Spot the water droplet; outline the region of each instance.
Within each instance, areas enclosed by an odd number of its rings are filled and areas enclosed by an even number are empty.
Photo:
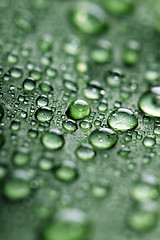
[[[47,106],[49,102],[49,99],[46,97],[48,96],[42,95],[38,97],[36,101],[37,106],[42,107]]]
[[[63,163],[63,165],[55,166],[54,169],[54,173],[57,179],[61,181],[67,182],[71,182],[77,179],[78,175],[77,169],[75,168],[74,164],[71,163],[73,162],[65,162],[67,163]]]
[[[49,82],[44,82],[39,85],[39,86],[42,92],[46,93],[50,93],[53,89]]]
[[[133,210],[129,215],[127,220],[129,227],[138,232],[144,232],[151,229],[156,225],[158,218],[157,213],[151,211],[141,210]]]
[[[45,157],[42,157],[39,161],[39,163],[38,164],[40,169],[44,171],[47,171],[52,169],[54,164],[53,160]]]
[[[66,208],[66,209],[59,210],[59,211],[50,222],[44,229],[42,234],[43,236],[43,240],[83,240],[88,235],[89,227],[89,223],[87,218],[85,214],[81,210],[77,209]]]
[[[143,141],[143,145],[148,148],[149,148],[153,147],[156,143],[156,142],[155,138],[151,137],[147,136],[149,137],[145,137]]]
[[[112,129],[113,128],[114,130],[125,131],[130,130],[136,127],[138,123],[138,121],[136,117],[133,112],[129,109],[125,108],[120,108],[120,109],[113,111],[108,118],[108,123]]]
[[[86,98],[89,99],[94,100],[98,100],[103,97],[104,93],[105,95],[105,90],[104,92],[103,88],[99,87],[96,83],[97,82],[92,81],[94,82],[89,82],[91,83],[87,84],[86,88],[83,89],[83,93]]]
[[[80,38],[79,38],[76,36],[70,36],[69,39],[66,40],[64,46],[64,48],[63,48],[65,52],[66,53],[70,55],[73,55],[74,56],[79,54],[81,49],[81,42]]]
[[[24,79],[23,86],[24,91],[29,92],[34,90],[36,85],[35,81],[31,78],[29,78],[25,80]]]
[[[17,27],[23,31],[25,32],[29,32],[34,29],[35,25],[34,19],[30,12],[24,11],[20,12],[18,12],[15,14],[14,21]]]
[[[9,70],[10,76],[14,79],[20,79],[23,75],[23,73],[21,69],[19,68],[12,68]]]
[[[98,185],[94,185],[96,186],[93,186],[91,191],[92,195],[96,198],[100,198],[98,199],[104,198],[108,196],[110,192],[110,187],[108,186]]]
[[[160,135],[160,125],[158,125],[154,127],[154,132],[156,135]]]
[[[73,7],[70,14],[72,22],[76,27],[84,33],[89,34],[97,34],[102,32],[108,28],[108,26],[105,12],[103,10],[99,5],[87,2],[80,2]]]
[[[19,151],[14,153],[12,160],[13,163],[17,166],[23,166],[28,164],[30,160],[30,155],[28,151],[24,149],[24,150]]]
[[[9,178],[11,179],[7,179],[4,184],[3,189],[3,193],[6,198],[13,201],[16,201],[24,199],[29,196],[31,192],[28,182],[23,179],[13,178]]]
[[[8,64],[14,65],[14,64],[18,63],[19,59],[18,55],[16,54],[18,53],[10,52],[7,56],[7,60]]]
[[[13,131],[17,131],[21,128],[20,127],[21,124],[19,120],[15,120],[11,122],[11,130]]]
[[[115,132],[112,130],[108,128],[102,128],[98,129],[92,132],[89,137],[89,141],[93,147],[95,147],[97,149],[106,149],[110,148],[115,145],[118,140],[118,138]]]
[[[87,102],[86,102],[82,100],[77,100],[75,101],[70,104],[68,109],[66,113],[67,113],[68,116],[74,119],[82,119],[88,116],[89,115],[91,110],[90,111],[90,107]]]
[[[52,110],[50,108],[46,107],[41,107],[36,111],[35,116],[35,117],[38,121],[43,122],[49,121],[52,120],[53,116]]]
[[[64,82],[63,83],[65,88],[70,91],[75,91],[76,92],[78,88],[77,89],[77,84],[72,81],[68,80],[64,80]]]
[[[50,67],[46,68],[46,76],[50,78],[51,79],[52,77],[52,79],[57,77],[57,69],[54,67]]]
[[[37,138],[38,134],[37,130],[35,129],[29,129],[28,134],[29,138],[33,139]]]
[[[158,199],[160,195],[160,191],[159,191],[160,189],[158,185],[156,184],[146,182],[142,181],[143,182],[136,182],[133,186],[131,190],[131,196],[135,201],[139,202],[143,202],[150,201]]]
[[[134,65],[135,64],[139,61],[140,55],[140,46],[138,42],[133,40],[132,40],[128,42],[125,47],[123,54],[123,60],[126,64],[130,65]]]
[[[40,68],[36,68],[32,70],[31,70],[29,74],[30,77],[37,81],[39,81],[42,77],[42,72]]]
[[[160,105],[159,101],[160,95],[160,87],[154,87],[150,90],[152,91],[146,92],[140,97],[139,102],[139,106],[142,111],[147,114],[153,117],[160,117]]]
[[[90,130],[92,128],[92,124],[88,121],[86,120],[84,120],[80,122],[79,126],[85,131]]]
[[[91,48],[90,56],[91,58],[94,62],[102,64],[107,63],[111,60],[112,54],[111,44],[108,41],[102,40],[98,42],[97,46],[95,46],[92,50]]]
[[[105,80],[108,86],[109,85],[111,87],[119,87],[121,84],[123,80],[124,76],[119,69],[113,69],[112,71],[108,71],[105,76]]]
[[[152,83],[159,79],[159,72],[157,70],[153,69],[148,69],[145,73],[144,78],[150,83]]]
[[[88,161],[93,159],[95,155],[95,152],[92,147],[87,144],[88,145],[82,145],[77,148],[75,154],[76,152],[76,156],[81,160],[84,161]]]
[[[108,103],[105,101],[101,101],[103,102],[100,102],[98,106],[98,110],[101,112],[106,112],[108,108]]]
[[[44,146],[46,148],[50,150],[54,150],[62,148],[64,144],[65,143],[64,138],[60,131],[59,131],[55,129],[51,129],[53,130],[49,130],[51,131],[46,133],[42,136],[42,143]]]
[[[69,132],[75,132],[78,128],[76,123],[72,120],[67,120],[62,123],[64,129]]]
[[[103,0],[104,4],[104,7],[105,5],[107,11],[112,14],[116,16],[122,16],[128,14],[132,12],[134,8],[133,1],[131,0]]]
[[[41,50],[45,52],[50,51],[52,48],[53,41],[51,36],[49,35],[45,35],[39,40],[38,45]]]

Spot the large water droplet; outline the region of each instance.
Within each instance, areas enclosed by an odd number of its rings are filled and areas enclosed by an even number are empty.
[[[84,33],[89,34],[97,34],[102,32],[106,29],[108,28],[108,22],[107,24],[106,14],[101,7],[100,7],[96,4],[91,3],[87,2],[80,2],[73,7],[71,11],[71,19],[73,24],[80,30]]]
[[[92,132],[89,137],[89,141],[92,145],[94,147],[97,149],[106,149],[110,148],[115,145],[118,140],[118,138],[115,132],[112,130],[108,128],[102,128],[98,129]]]
[[[53,114],[51,109],[47,107],[42,107],[40,108],[36,111],[35,116],[38,121],[43,122],[49,121],[53,118]]]
[[[60,131],[59,131],[55,129],[51,129],[53,130],[49,130],[51,131],[46,133],[42,136],[42,143],[46,148],[50,150],[54,150],[62,148],[65,142],[64,143],[64,138]]]
[[[113,111],[108,118],[108,123],[112,129],[113,128],[114,130],[125,131],[130,130],[136,127],[138,123],[138,121],[136,117],[133,112],[129,109],[125,108],[120,108],[120,109]]]
[[[103,0],[104,4],[104,5],[109,13],[110,13],[116,16],[122,16],[128,14],[132,12],[134,8],[133,1],[131,0]]]
[[[89,99],[93,100],[97,100],[101,98],[102,98],[105,93],[105,92],[101,87],[97,86],[97,84],[93,81],[94,82],[89,82],[91,83],[87,84],[86,88],[83,89],[83,93],[86,98]]]
[[[62,209],[55,215],[53,220],[47,225],[43,231],[43,240],[83,240],[87,236],[89,228],[89,223],[87,218],[85,214],[81,210],[77,209]]]
[[[29,196],[31,192],[31,190],[29,186],[28,182],[22,179],[14,178],[9,178],[11,179],[7,179],[4,184],[3,188],[3,192],[4,196],[10,200],[15,201],[21,200]]]
[[[128,222],[129,227],[130,227],[134,230],[138,232],[143,232],[147,231],[151,229],[156,225],[158,218],[157,213],[150,211],[145,210],[141,210],[137,209],[139,210],[135,210],[130,213],[127,220]]]
[[[95,154],[95,152],[92,148],[92,147],[87,144],[88,145],[83,145],[79,146],[76,150],[76,154],[79,159],[83,161],[88,161],[94,158]]]
[[[160,87],[155,87],[151,89],[151,91],[145,93],[140,97],[139,102],[139,106],[142,111],[147,114],[154,117],[160,117],[160,101],[159,103],[160,95]]]
[[[78,174],[77,170],[74,165],[74,164],[71,163],[73,162],[67,162],[63,163],[63,165],[61,165],[54,167],[54,173],[57,179],[65,182],[71,182],[75,180],[76,178],[77,180]]]
[[[67,116],[68,114],[71,118],[76,119],[82,119],[88,116],[89,115],[91,110],[90,111],[90,107],[87,102],[86,102],[82,100],[77,100],[73,102],[69,105],[68,111],[67,109]]]

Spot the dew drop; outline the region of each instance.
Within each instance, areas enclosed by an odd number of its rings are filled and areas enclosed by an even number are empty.
[[[97,34],[102,32],[108,28],[108,22],[106,18],[106,14],[103,10],[99,5],[87,2],[79,2],[81,3],[77,3],[72,9],[70,15],[72,22],[76,27],[84,33],[87,34]]]
[[[64,129],[69,132],[75,132],[78,128],[76,123],[72,120],[67,120],[62,123]]]
[[[112,14],[116,16],[123,16],[132,12],[134,8],[133,1],[131,0],[103,0],[104,4],[104,7],[105,5],[107,11]]]
[[[89,227],[89,223],[85,213],[78,209],[68,208],[60,210],[59,211],[50,222],[44,229],[42,234],[43,238],[43,240],[82,240],[88,235]]]
[[[125,131],[130,130],[136,127],[138,123],[138,121],[136,117],[133,112],[129,109],[125,108],[121,108],[119,109],[114,111],[109,115],[108,119],[108,123],[112,129],[113,128],[114,130]]]
[[[76,120],[85,118],[86,117],[89,115],[91,110],[90,107],[86,101],[81,100],[77,100],[75,101],[70,104],[68,109],[66,113],[67,113],[67,115],[73,119],[77,119]]]
[[[27,78],[25,81],[24,79],[23,86],[24,91],[29,92],[33,91],[34,90],[36,85],[35,81],[31,78]]]
[[[26,198],[27,197],[31,194],[31,190],[27,181],[23,179],[17,178],[10,178],[5,181],[3,188],[3,193],[6,198],[13,201],[18,201]]]
[[[64,144],[65,143],[64,138],[60,131],[55,129],[51,129],[53,130],[49,130],[51,131],[46,133],[42,136],[42,143],[44,146],[46,148],[50,150],[56,150],[62,148]]]
[[[43,122],[49,121],[52,120],[53,116],[52,110],[50,108],[46,107],[41,107],[36,111],[35,116],[35,117],[38,121]]]
[[[118,140],[118,138],[115,132],[112,130],[108,128],[102,128],[98,129],[92,132],[89,136],[89,141],[93,147],[95,147],[97,149],[106,149],[110,148],[115,145]]]
[[[82,145],[77,148],[75,154],[76,152],[76,156],[81,160],[84,161],[88,161],[93,159],[95,155],[95,152],[92,147],[87,144],[88,145]]]
[[[150,90],[152,91],[146,92],[140,97],[139,102],[139,106],[142,111],[147,114],[153,117],[160,117],[160,101],[159,103],[160,95],[160,87],[154,87]]]
[[[74,165],[73,166],[72,162],[65,162],[67,163],[63,163],[63,165],[61,165],[54,167],[54,174],[58,180],[66,182],[71,182],[77,179],[78,175],[78,172]]]
[[[128,223],[129,227],[137,232],[145,232],[151,229],[156,225],[158,218],[157,213],[151,211],[143,210],[135,210],[131,212],[130,212],[128,216]]]
[[[86,88],[83,89],[83,94],[87,99],[94,100],[98,100],[103,97],[103,96],[105,93],[105,92],[102,87],[97,86],[97,85],[94,81],[92,82],[88,84],[87,84]]]
[[[17,166],[22,166],[27,165],[30,161],[30,154],[25,149],[14,153],[12,160],[13,163]]]

